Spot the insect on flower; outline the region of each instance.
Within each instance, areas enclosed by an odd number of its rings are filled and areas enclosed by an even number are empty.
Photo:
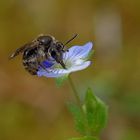
[[[43,63],[45,60],[49,60],[51,63],[48,62],[48,65],[49,67],[52,66],[52,61],[59,64],[65,69],[66,69],[65,63],[63,61],[63,53],[68,51],[65,48],[66,44],[67,44],[74,39],[77,35],[76,33],[70,40],[69,40],[64,44],[56,40],[53,36],[45,35],[41,35],[37,37],[37,38],[30,42],[26,44],[19,48],[14,52],[12,54],[9,58],[11,59],[15,57],[20,54],[23,54],[23,64],[25,68],[29,73],[33,75],[37,75],[39,68],[41,68],[45,71],[48,72],[47,67],[43,65]]]
[[[38,76],[55,77],[55,78],[67,75],[71,73],[72,72],[73,72],[85,69],[86,68],[91,64],[91,61],[88,61],[87,59],[89,55],[92,50],[92,46],[93,46],[92,42],[89,42],[84,45],[82,46],[74,46],[69,49],[69,51],[64,52],[63,55],[63,61],[66,67],[66,69],[63,68],[60,64],[50,60],[46,60],[41,64],[44,65],[47,69],[47,71],[45,71],[41,66],[39,69],[37,73]]]

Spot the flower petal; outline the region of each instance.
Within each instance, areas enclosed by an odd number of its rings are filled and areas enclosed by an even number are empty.
[[[84,45],[82,46],[74,46],[70,48],[68,52],[65,52],[63,57],[64,57],[65,60],[69,59],[72,58],[70,59],[75,59],[82,58],[82,59],[86,58],[91,50],[93,45],[92,42],[89,42]]]
[[[53,63],[55,62],[46,60],[42,62],[42,64],[45,68],[49,68],[55,64]]]
[[[88,61],[84,62],[80,65],[76,65],[72,67],[71,67],[70,71],[72,72],[82,70],[88,67],[91,63],[91,61]]]
[[[91,64],[91,61],[85,61],[87,62],[83,62],[81,65],[77,65],[72,67],[68,70],[62,69],[50,69],[50,71],[46,71],[43,69],[39,70],[37,73],[38,76],[55,77],[60,77],[70,73],[73,72],[85,69],[86,68]]]
[[[54,70],[50,72],[48,72],[42,69],[43,70],[39,70],[37,73],[38,76],[53,77],[60,77],[64,75],[65,74],[59,73],[55,70],[54,72]]]

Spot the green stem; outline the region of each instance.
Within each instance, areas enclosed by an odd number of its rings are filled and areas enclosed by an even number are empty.
[[[85,112],[84,111],[82,107],[82,104],[78,93],[72,80],[70,76],[69,77],[69,82],[73,91],[75,97],[78,105],[80,109],[82,114],[85,121],[86,133],[87,135],[91,135],[90,131],[89,130],[87,121]]]
[[[80,107],[82,107],[81,100],[80,99],[77,91],[72,80],[70,76],[69,77],[69,82],[73,91],[74,95],[79,106],[81,110],[84,110]]]

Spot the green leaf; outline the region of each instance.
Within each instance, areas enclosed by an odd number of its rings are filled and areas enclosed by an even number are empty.
[[[56,84],[58,87],[62,86],[64,82],[68,79],[68,75],[65,75],[57,78],[55,78]]]
[[[72,103],[70,103],[69,102],[68,107],[73,116],[75,123],[76,130],[82,134],[85,135],[86,131],[85,124],[85,120],[83,115],[79,107],[76,105]]]
[[[100,140],[98,138],[89,136],[86,136],[78,138],[72,138],[68,140]]]
[[[105,126],[107,121],[107,108],[105,104],[97,97],[93,94],[92,90],[89,88],[86,93],[85,100],[85,102],[84,106],[87,120],[88,126],[92,133],[93,132],[95,134],[99,133]]]
[[[106,126],[108,118],[108,109],[104,102],[98,98],[97,97],[98,103],[97,111],[96,120],[96,131],[98,132],[102,131],[100,130],[102,129]]]
[[[86,93],[85,102],[85,106],[84,106],[86,114],[87,120],[88,125],[91,130],[93,130],[95,126],[95,118],[97,105],[97,101],[95,95],[94,97],[91,89],[88,89]]]

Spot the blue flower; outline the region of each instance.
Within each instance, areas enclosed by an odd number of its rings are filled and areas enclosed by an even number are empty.
[[[40,67],[37,73],[38,76],[55,77],[55,78],[67,75],[73,72],[85,69],[86,68],[91,64],[91,63],[92,62],[87,60],[88,56],[92,50],[92,46],[93,46],[92,42],[89,42],[84,45],[82,46],[74,46],[69,49],[69,51],[64,53],[63,56],[63,61],[66,66],[67,69],[62,68],[62,66],[58,63],[52,60],[45,60],[42,64],[44,67]],[[45,67],[45,69],[43,68]]]

